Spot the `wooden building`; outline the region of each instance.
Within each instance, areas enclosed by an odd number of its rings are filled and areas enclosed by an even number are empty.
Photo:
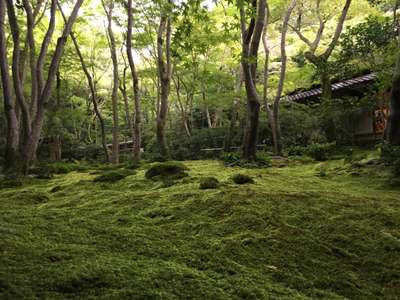
[[[365,75],[360,76],[338,82],[332,84],[332,94],[333,98],[351,97],[355,97],[360,99],[366,97],[372,97],[376,103],[375,107],[371,108],[366,108],[360,109],[351,116],[351,121],[353,129],[354,141],[361,143],[382,139],[383,137],[387,122],[388,114],[388,105],[389,93],[381,93],[371,92],[373,85],[377,80],[377,76],[373,72]],[[293,93],[285,96],[284,100],[289,101],[293,101],[304,104],[315,103],[319,101],[323,90],[319,87],[315,87],[308,90]]]

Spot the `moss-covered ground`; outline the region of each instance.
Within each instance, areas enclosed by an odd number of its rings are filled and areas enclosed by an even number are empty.
[[[115,183],[93,182],[93,178],[104,172],[100,169],[57,175],[51,180],[26,179],[21,187],[0,188],[0,299],[400,299],[400,190],[387,185],[389,173],[383,166],[364,164],[351,167],[343,159],[319,163],[291,161],[288,165],[261,169],[226,168],[218,161],[185,161],[190,176],[167,183],[144,178],[147,165]],[[215,176],[220,182],[218,189],[204,190],[198,189],[201,178]],[[235,185],[230,178],[236,173],[246,174],[255,179],[255,184]]]

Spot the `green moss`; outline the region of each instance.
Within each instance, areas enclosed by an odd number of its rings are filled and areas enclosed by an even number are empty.
[[[37,204],[46,203],[50,201],[50,197],[45,193],[40,191],[36,191],[26,190],[24,191],[18,192],[13,195],[10,200],[13,201],[18,204]]]
[[[158,163],[154,164],[146,171],[145,176],[147,179],[162,178],[179,179],[187,176],[186,170],[188,170],[188,169],[183,163],[172,161],[167,161],[169,162]]]
[[[108,171],[98,176],[93,179],[94,182],[98,182],[113,183],[123,179],[133,174],[131,171],[125,170],[110,170],[112,171]]]
[[[82,172],[87,171],[87,166],[83,164],[77,163],[72,163],[64,162],[58,161],[60,162],[46,162],[42,163],[31,169],[30,170],[30,174],[38,175],[37,176],[37,178],[44,179],[48,179],[52,178],[54,174],[67,174],[74,171],[78,172]]]
[[[215,189],[219,187],[219,180],[214,177],[205,177],[207,178],[203,178],[200,182],[199,188],[202,189]]]
[[[234,174],[232,177],[233,182],[237,184],[249,184],[254,183],[254,179],[252,178],[248,175],[239,173],[240,174]]]
[[[181,180],[168,187],[160,188],[161,182],[144,179],[145,170],[139,169],[125,180],[120,180],[111,185],[93,184],[93,174],[73,172],[59,175],[50,180],[28,180],[21,186],[0,189],[0,299],[268,299],[396,299],[400,293],[399,285],[400,253],[400,212],[399,205],[400,191],[387,185],[393,173],[386,166],[362,164],[357,177],[350,176],[351,166],[342,159],[322,163],[328,175],[325,179],[317,176],[319,165],[308,161],[292,162],[286,167],[244,169],[237,167],[226,168],[218,161],[186,161],[191,180]],[[212,176],[217,177],[223,184],[217,189],[199,190],[199,180]],[[238,186],[231,182],[232,175],[243,173],[255,179],[257,184]]]

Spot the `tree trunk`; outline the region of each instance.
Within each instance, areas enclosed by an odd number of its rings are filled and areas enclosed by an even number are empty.
[[[281,141],[280,134],[278,134],[278,129],[280,133],[279,110],[278,111],[273,103],[271,109],[268,99],[269,72],[269,66],[270,52],[268,44],[268,37],[267,37],[269,17],[270,17],[269,11],[269,7],[267,4],[267,12],[266,25],[265,25],[262,37],[263,44],[265,56],[264,72],[263,93],[264,104],[267,115],[269,125],[271,129],[272,136],[273,142],[273,149],[275,154],[279,155],[282,150],[280,145],[282,145]],[[288,28],[284,28],[283,32]],[[282,48],[281,51],[282,54]]]
[[[232,139],[235,127],[235,124],[237,120],[237,107],[238,105],[241,101],[240,92],[242,85],[243,81],[242,80],[242,71],[240,66],[236,72],[236,76],[234,90],[236,95],[235,96],[233,101],[231,105],[230,114],[229,125],[224,141],[224,151],[226,152],[230,152],[232,145]]]
[[[112,27],[112,23],[114,3],[113,0],[111,0],[108,5],[108,9],[103,1],[103,6],[107,17],[108,23],[107,30],[109,42],[111,57],[113,65],[113,75],[112,98],[112,113],[113,117],[112,140],[112,146],[111,163],[115,164],[119,164],[119,127],[118,104],[118,89],[119,85],[118,68],[118,64],[116,48],[116,44],[114,34]]]
[[[131,115],[129,105],[129,101],[127,93],[126,82],[126,71],[127,67],[124,68],[122,82],[120,88],[123,98],[125,110],[125,117],[128,131],[129,131],[131,135],[132,141],[134,141],[135,137],[135,133]]]
[[[7,50],[4,26],[5,22],[5,0],[0,0],[0,66],[3,95],[4,105],[4,109],[6,117],[6,141],[4,159],[4,171],[15,170],[17,167],[17,163],[19,139],[19,128],[14,102],[12,96],[12,89],[7,58]]]
[[[177,108],[179,112],[180,110],[181,115],[182,125],[183,129],[188,137],[192,136],[191,135],[191,130],[190,130],[188,114],[187,109],[187,105],[184,106],[181,99],[181,81],[178,75],[172,78],[175,85],[175,88],[177,100]],[[187,99],[186,104],[187,104],[189,100],[189,96],[187,96]],[[177,78],[176,80],[173,78]]]
[[[86,77],[89,87],[93,104],[94,111],[97,118],[99,122],[100,126],[101,141],[103,150],[105,157],[106,162],[110,162],[106,139],[106,134],[104,120],[100,111],[97,99],[97,94],[96,87],[93,81],[92,75],[90,73],[82,54],[80,50],[79,45],[75,36],[71,30],[70,35],[73,42],[75,50],[77,54],[83,71]],[[66,24],[67,20],[59,4],[59,8],[65,22]]]
[[[50,153],[50,160],[53,161],[57,161],[61,160],[62,151],[61,144],[61,138],[59,134],[57,134],[51,136]]]
[[[328,72],[322,71],[321,75],[320,76],[322,93],[321,96],[322,102],[325,102],[329,106],[332,99],[332,87],[331,80],[330,76]],[[327,140],[331,142],[336,140],[336,127],[334,119],[330,116],[328,117],[327,123],[326,134]],[[325,70],[325,67],[322,67],[321,70]]]
[[[252,3],[253,9],[257,12],[255,16],[251,16],[251,20],[247,29],[246,26],[246,19],[244,3],[240,3],[240,14],[242,38],[242,64],[245,86],[247,97],[247,116],[243,142],[243,158],[247,160],[256,160],[256,154],[259,119],[260,103],[256,88],[256,73],[258,50],[265,22],[266,12],[266,0],[254,0]]]
[[[233,103],[230,110],[230,114],[229,126],[226,134],[224,140],[224,151],[226,152],[230,152],[232,147],[232,140],[235,128],[235,124],[237,119],[237,114],[236,103]]]
[[[61,102],[61,79],[60,74],[61,73],[57,72],[56,79],[56,102],[52,108],[50,109],[50,113],[48,118],[48,122],[49,128],[51,132],[50,137],[50,160],[56,161],[61,159],[61,151],[62,153],[61,144],[61,137],[60,130],[54,123],[54,118],[57,117]]]
[[[275,154],[281,156],[283,155],[283,149],[282,138],[280,122],[279,113],[279,104],[278,102],[275,106],[274,104],[273,117],[273,126],[275,138],[274,146],[275,150]]]
[[[165,132],[165,128],[166,124],[168,108],[169,83],[170,82],[163,82],[161,86],[160,103],[160,109],[157,122],[157,139],[159,144],[160,150],[160,154],[162,158],[167,159],[169,156],[169,150],[167,144]]]
[[[160,83],[160,105],[157,120],[157,124],[156,133],[159,146],[160,155],[162,159],[169,159],[169,150],[167,144],[165,132],[166,121],[168,110],[168,100],[170,88],[171,70],[171,55],[170,51],[171,33],[171,19],[164,14],[160,18],[157,40],[157,50],[158,68]],[[165,57],[164,59],[164,48],[163,46],[165,40]],[[165,39],[164,38],[164,31],[165,33]]]
[[[76,19],[79,9],[84,0],[77,0],[60,38],[58,38],[56,46],[52,56],[46,80],[43,79],[43,75],[44,59],[47,54],[47,50],[54,30],[56,10],[56,0],[51,0],[51,9],[49,25],[48,29],[43,40],[36,66],[38,85],[37,114],[33,117],[31,114],[23,93],[23,87],[20,75],[20,50],[19,46],[20,38],[19,39],[20,31],[15,12],[13,0],[6,0],[7,4],[7,10],[14,43],[13,56],[13,64],[12,68],[14,88],[17,100],[22,112],[22,121],[24,137],[22,144],[21,156],[22,158],[22,170],[25,174],[35,157],[38,144],[42,130],[46,106],[51,96],[53,83],[68,36]],[[33,24],[28,20],[28,27]]]
[[[205,105],[205,112],[207,123],[208,128],[212,128],[213,127],[211,117],[209,110],[208,105]]]
[[[322,95],[321,94],[322,99],[329,101],[332,99],[332,87],[331,80],[330,76],[328,72],[322,72],[320,76],[321,83]]]
[[[133,17],[132,0],[128,0],[128,20],[127,43],[127,47],[126,47],[129,64],[131,71],[133,83],[134,104],[135,108],[134,121],[134,126],[133,149],[133,153],[134,159],[139,160],[141,151],[141,124],[142,116],[140,100],[139,80],[132,54],[132,35]]]

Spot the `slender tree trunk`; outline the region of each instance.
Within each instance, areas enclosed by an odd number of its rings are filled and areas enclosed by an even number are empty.
[[[273,149],[275,154],[278,155],[279,151],[279,141],[278,136],[277,129],[276,125],[278,120],[275,119],[273,109],[272,110],[269,106],[268,108],[266,108],[268,120],[271,130],[273,142]]]
[[[165,130],[168,108],[168,100],[170,89],[170,83],[172,70],[171,63],[171,51],[170,47],[171,39],[171,19],[164,14],[160,17],[160,22],[158,30],[157,43],[157,50],[158,68],[160,83],[160,105],[158,114],[156,131],[160,154],[163,159],[169,159],[169,151],[166,139]],[[165,43],[165,59],[164,56],[164,41]],[[163,37],[165,32],[165,38]]]
[[[51,127],[50,129],[52,133],[51,132],[50,139],[50,160],[56,161],[61,159],[62,150],[61,145],[61,138],[60,129],[55,126],[54,122],[54,118],[56,118],[60,107],[61,101],[61,79],[60,74],[61,73],[57,72],[56,79],[56,102],[52,108],[50,110],[50,114],[48,122]]]
[[[132,141],[135,139],[135,133],[131,115],[129,105],[129,99],[127,94],[126,81],[126,77],[125,72],[126,74],[126,69],[124,69],[124,74],[122,80],[121,87],[120,85],[120,90],[122,94],[124,102],[125,114],[125,116],[127,127],[131,135]]]
[[[165,129],[167,117],[168,107],[169,83],[164,82],[161,86],[160,105],[160,109],[157,122],[157,137],[160,149],[160,153],[162,158],[168,158],[169,156],[169,150],[167,144],[165,132]]]
[[[279,112],[280,100],[282,96],[284,86],[286,77],[287,60],[286,47],[286,37],[288,29],[290,17],[296,5],[296,0],[292,0],[287,9],[283,22],[282,29],[280,46],[281,58],[282,63],[281,67],[279,80],[277,92],[274,103],[273,112],[273,118],[275,134],[276,142],[275,140],[276,154],[281,156],[283,153],[283,147],[281,130]]]
[[[236,105],[234,102],[232,105],[230,114],[231,114],[229,122],[229,126],[226,134],[224,140],[224,151],[226,152],[230,152],[232,147],[232,140],[235,128],[235,124],[237,120],[237,114]]]
[[[264,103],[272,133],[274,148],[274,153],[277,155],[282,155],[283,147],[280,123],[279,112],[280,101],[282,96],[286,75],[287,62],[286,47],[286,37],[289,25],[290,17],[296,5],[296,0],[292,0],[287,9],[283,21],[281,33],[280,50],[282,63],[280,73],[277,91],[272,107],[269,106],[268,95],[269,67],[269,53],[267,33],[269,14],[269,8],[267,4],[267,18],[262,37],[265,55],[263,94]]]
[[[240,94],[241,86],[242,88],[242,83],[241,68],[238,68],[238,71],[237,71],[234,90],[236,95],[235,96],[233,101],[231,105],[230,114],[229,126],[224,140],[224,151],[229,153],[232,147],[232,138],[234,133],[236,121],[237,121],[237,107],[241,100]]]
[[[128,0],[128,21],[127,40],[126,45],[127,55],[132,76],[133,84],[134,103],[135,109],[134,120],[134,124],[133,151],[134,159],[139,160],[141,152],[141,130],[142,114],[141,110],[140,97],[139,80],[132,54],[132,37],[133,15],[132,0]]]
[[[4,169],[7,171],[17,169],[17,163],[19,139],[19,129],[15,106],[12,96],[12,89],[7,58],[7,51],[5,33],[4,25],[5,23],[5,7],[6,5],[5,0],[0,0],[0,66],[4,105],[4,109],[6,117],[6,140],[4,160]]]
[[[112,113],[113,117],[112,140],[112,148],[111,163],[115,164],[119,163],[119,126],[118,103],[118,89],[119,85],[118,68],[118,64],[116,48],[116,44],[114,34],[112,27],[112,23],[114,3],[112,0],[108,4],[108,8],[103,1],[103,6],[107,16],[108,23],[107,30],[109,42],[111,57],[113,65],[113,75],[112,98]]]
[[[208,105],[205,105],[205,112],[207,123],[208,128],[212,128],[213,125],[212,124],[211,116],[209,110]]]
[[[276,123],[276,121],[274,117],[273,104],[271,109],[268,99],[268,95],[269,73],[269,66],[270,52],[268,44],[268,39],[267,35],[268,31],[268,25],[270,15],[269,14],[269,7],[267,4],[267,16],[262,37],[263,44],[265,56],[264,71],[263,94],[264,104],[267,115],[269,125],[271,129],[272,134],[273,144],[274,153],[277,154],[279,152],[279,148],[278,143],[279,145]]]
[[[178,75],[176,75],[176,81],[173,77],[173,81],[175,85],[175,89],[177,98],[177,108],[179,112],[180,110],[181,116],[182,126],[185,131],[186,135],[189,137],[191,136],[191,132],[190,130],[188,114],[186,109],[183,105],[181,98],[181,85],[180,81],[181,81]]]
[[[99,104],[98,104],[96,87],[93,80],[92,76],[90,73],[83,56],[76,38],[73,32],[71,30],[70,35],[73,42],[75,50],[77,54],[83,71],[86,77],[88,84],[90,90],[93,107],[95,114],[99,122],[100,128],[101,142],[106,161],[110,163],[110,160],[107,146],[106,135],[105,125],[103,117],[99,108]],[[66,24],[67,20],[59,4],[59,8],[65,22]]]

